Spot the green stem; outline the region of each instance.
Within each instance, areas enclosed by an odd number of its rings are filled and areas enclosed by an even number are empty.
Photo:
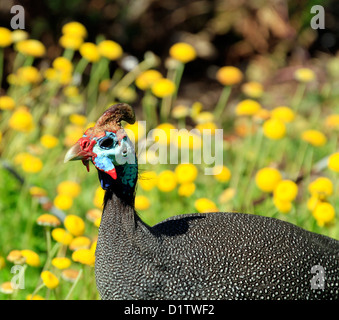
[[[300,106],[300,104],[304,95],[306,88],[306,84],[304,83],[299,83],[297,87],[296,91],[292,99],[291,104],[291,108],[296,112]]]
[[[147,122],[147,127],[150,129],[154,128],[157,122],[156,106],[157,100],[152,94],[150,89],[147,89],[142,100],[142,106],[144,118]]]
[[[69,48],[66,48],[63,53],[63,57],[64,57],[71,61],[73,58],[74,54],[74,50]]]
[[[31,296],[31,301],[35,295],[46,285],[42,282],[39,286],[36,287]]]
[[[83,269],[80,269],[80,270],[77,277],[69,291],[64,300],[69,300],[69,299],[71,296],[73,292],[81,277],[83,272]]]
[[[161,110],[160,108],[161,121],[163,122],[167,121],[168,118],[172,107],[173,101],[176,99],[180,83],[184,69],[185,65],[182,63],[178,63],[177,67],[173,69],[169,69],[168,71],[167,78],[168,79],[174,82],[175,86],[175,91],[174,93],[163,98],[162,97]]]
[[[34,59],[34,57],[32,56],[27,56],[24,62],[24,65],[22,66],[32,66]]]
[[[297,154],[298,155],[296,160],[297,166],[296,168],[294,180],[298,177],[302,168],[302,163],[303,165],[304,160],[308,147],[308,143],[302,141]]]
[[[215,108],[214,113],[215,119],[219,119],[224,111],[226,105],[230,95],[232,87],[230,86],[224,86],[224,87],[221,94],[217,104]]]
[[[85,58],[81,58],[77,64],[74,71],[74,75],[78,75],[76,74],[82,75],[89,62]]]

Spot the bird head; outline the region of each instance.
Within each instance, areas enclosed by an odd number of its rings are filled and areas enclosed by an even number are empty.
[[[121,121],[123,120],[131,124],[135,123],[135,115],[133,109],[128,104],[120,103],[112,106],[104,112],[102,116],[97,121],[94,127],[87,129],[83,136],[78,140],[76,144],[69,149],[64,158],[64,162],[75,160],[81,160],[89,172],[89,162],[91,161],[98,170],[101,185],[103,189],[108,189],[117,178],[117,168],[129,164],[136,164],[136,158],[133,144],[128,137],[121,125]]]

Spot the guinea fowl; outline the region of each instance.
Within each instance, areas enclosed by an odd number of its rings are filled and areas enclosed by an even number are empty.
[[[138,170],[134,147],[121,126],[121,120],[131,123],[135,123],[135,116],[132,108],[126,104],[117,104],[112,106],[99,118],[94,127],[88,129],[83,136],[66,154],[65,161],[80,159],[88,169],[90,160],[97,169],[102,188],[106,190],[104,201],[104,208],[97,243],[95,269],[97,287],[102,299],[339,299],[339,241],[314,233],[280,220],[257,215],[237,213],[223,213],[187,214],[175,216],[151,227],[144,223],[135,211],[134,204]]]

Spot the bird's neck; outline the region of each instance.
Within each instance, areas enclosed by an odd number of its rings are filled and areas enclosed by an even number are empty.
[[[126,229],[133,229],[135,222],[135,211],[134,207],[135,195],[135,189],[137,181],[138,169],[137,164],[124,164],[126,165],[116,167],[117,175],[117,179],[111,181],[109,188],[106,191],[104,201],[104,211],[103,218],[109,220],[110,224],[118,226],[122,224]],[[100,173],[99,178],[100,180]]]

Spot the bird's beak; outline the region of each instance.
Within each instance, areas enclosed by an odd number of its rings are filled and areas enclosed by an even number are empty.
[[[67,152],[65,155],[64,159],[64,163],[75,160],[82,160],[83,163],[86,167],[88,172],[89,170],[89,160],[91,159],[92,155],[92,153],[87,151],[85,151],[82,149],[80,144],[79,141],[71,147]]]
[[[70,148],[67,152],[64,158],[64,163],[69,162],[67,161],[80,160],[84,160],[84,155],[82,155],[82,152],[80,144],[78,142]]]

